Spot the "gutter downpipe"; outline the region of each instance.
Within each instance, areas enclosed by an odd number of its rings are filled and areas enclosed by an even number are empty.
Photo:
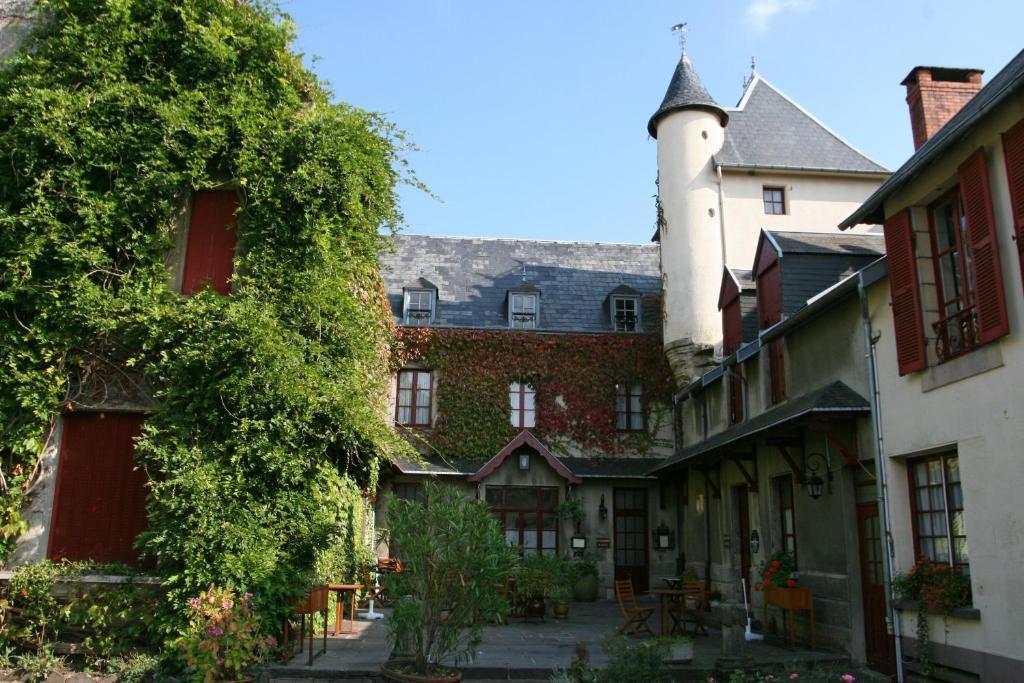
[[[894,640],[894,649],[897,679],[898,683],[904,683],[905,679],[902,656],[900,615],[893,602],[892,587],[894,545],[891,534],[891,521],[887,493],[887,481],[883,433],[880,412],[880,397],[875,349],[868,303],[864,272],[858,273],[858,293],[860,301],[866,361],[868,365],[869,397],[872,419],[872,426],[876,452],[876,489],[880,510],[881,533],[886,545],[883,554],[883,578],[887,617]]]

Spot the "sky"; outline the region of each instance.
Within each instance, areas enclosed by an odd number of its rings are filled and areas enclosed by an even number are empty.
[[[711,95],[725,108],[737,105],[754,56],[758,73],[870,158],[895,171],[913,152],[903,79],[914,65],[981,68],[986,83],[1023,48],[1024,2],[1017,0],[746,0],[690,1],[448,0],[279,0],[299,30],[296,48],[341,101],[383,114],[405,132],[419,149],[406,157],[431,194],[406,186],[400,191],[407,232],[419,234],[645,243],[653,233],[657,143],[646,133],[646,123],[660,103],[679,57],[679,40],[670,27],[687,22],[686,51]]]

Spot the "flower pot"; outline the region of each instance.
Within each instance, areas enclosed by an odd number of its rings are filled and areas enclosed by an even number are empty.
[[[566,619],[569,615],[569,603],[565,600],[557,600],[554,605],[553,610],[554,617],[557,619]]]
[[[585,602],[593,602],[597,599],[598,591],[598,581],[597,576],[590,574],[586,574],[578,578],[573,588],[573,596],[575,600]]]
[[[678,642],[671,644],[668,661],[675,663],[691,662],[693,658],[693,642]]]
[[[412,670],[412,659],[393,659],[381,665],[381,674],[384,681],[400,683],[462,683],[462,673],[457,670],[449,669],[426,675],[407,672]]]
[[[525,616],[528,618],[536,618],[543,619],[546,612],[546,606],[544,598],[541,596],[534,596],[527,600],[525,608]]]

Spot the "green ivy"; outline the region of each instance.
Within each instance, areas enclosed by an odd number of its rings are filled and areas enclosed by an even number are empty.
[[[529,382],[537,390],[537,425],[533,431],[555,451],[577,446],[600,453],[644,452],[660,443],[656,434],[671,418],[672,374],[663,354],[660,335],[566,334],[553,335],[501,330],[465,330],[404,327],[397,330],[396,366],[411,362],[437,371],[437,417],[433,430],[423,433],[409,429],[408,436],[422,445],[448,455],[486,460],[494,456],[517,432],[509,420],[509,383]],[[615,388],[618,383],[642,385],[646,430],[634,432],[618,432],[615,423]]]
[[[37,30],[0,72],[0,507],[0,550],[6,554],[25,525],[18,512],[39,479],[39,458],[54,416],[83,402],[80,386],[111,378],[150,388],[156,406],[148,416],[136,452],[149,477],[148,530],[139,541],[168,588],[173,625],[181,625],[187,598],[214,583],[252,592],[270,624],[313,575],[354,570],[367,507],[359,488],[375,488],[379,460],[407,446],[395,438],[386,421],[384,399],[393,330],[376,259],[400,219],[395,184],[417,181],[403,169],[406,145],[400,132],[380,116],[331,101],[331,94],[291,50],[294,26],[268,3],[237,0],[41,0]],[[239,190],[240,240],[231,297],[206,290],[186,298],[169,290],[166,257],[172,248],[176,217],[193,191],[226,186]]]

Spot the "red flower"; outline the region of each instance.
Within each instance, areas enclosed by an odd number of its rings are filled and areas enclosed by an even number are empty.
[[[772,585],[771,580],[766,578],[764,582],[764,586],[767,587],[771,587]]]
[[[754,588],[755,592],[760,592],[762,589],[762,584],[759,582],[754,585]]]
[[[781,561],[779,560],[774,560],[771,565],[771,569],[776,569],[780,567],[781,565]]]
[[[797,583],[795,579],[791,578],[788,578],[786,582],[787,587],[791,588],[795,586],[796,584]]]

